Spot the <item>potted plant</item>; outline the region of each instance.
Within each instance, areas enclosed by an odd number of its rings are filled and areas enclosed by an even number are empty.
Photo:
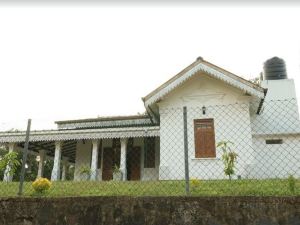
[[[86,166],[85,166],[81,168],[80,171],[80,175],[82,180],[88,180],[90,179],[91,171],[90,167]]]
[[[119,167],[115,164],[113,170],[113,180],[116,181],[121,181],[122,179],[122,172]]]

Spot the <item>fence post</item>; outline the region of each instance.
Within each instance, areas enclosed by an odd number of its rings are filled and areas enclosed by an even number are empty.
[[[185,105],[183,108],[183,116],[184,134],[184,156],[185,162],[185,185],[186,195],[188,195],[190,194],[189,181],[189,167],[188,150],[188,140],[187,123],[187,109]]]
[[[31,119],[28,119],[26,135],[24,148],[23,153],[22,165],[20,177],[19,190],[18,195],[22,195],[23,191],[24,176],[25,172],[25,165],[27,160],[27,156],[29,144],[29,139],[31,123]]]

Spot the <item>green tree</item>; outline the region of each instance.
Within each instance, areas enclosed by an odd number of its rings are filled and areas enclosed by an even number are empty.
[[[7,146],[3,145],[0,145],[0,159],[2,159],[8,152]],[[0,170],[0,179],[1,181],[4,175],[4,171],[6,170]]]
[[[13,176],[16,172],[18,168],[21,164],[19,159],[18,157],[18,153],[16,152],[9,152],[2,156],[1,155],[0,164],[0,171],[2,171],[4,176]]]

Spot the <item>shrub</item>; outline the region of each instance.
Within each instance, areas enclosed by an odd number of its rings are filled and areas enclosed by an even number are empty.
[[[43,193],[48,190],[51,186],[51,182],[46,178],[39,178],[35,180],[32,184],[32,186],[36,192],[41,193]]]
[[[196,178],[193,178],[191,179],[190,180],[191,189],[193,190],[196,190],[200,185],[201,184],[200,180]]]
[[[113,168],[113,173],[120,173],[121,171],[117,164],[115,164]]]
[[[290,175],[288,178],[288,184],[290,192],[294,194],[295,192],[296,184],[296,180],[293,175]]]
[[[85,175],[83,174],[90,175],[91,174],[91,170],[90,167],[86,166],[82,166],[84,167],[81,167],[80,172],[81,175]]]

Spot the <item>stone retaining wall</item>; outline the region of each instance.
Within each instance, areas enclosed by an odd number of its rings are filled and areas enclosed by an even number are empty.
[[[0,199],[0,224],[3,225],[62,225],[66,224],[71,225],[161,225],[300,225],[300,197],[195,197],[108,197],[75,197],[71,198],[56,198],[52,199],[30,198],[12,198]]]

